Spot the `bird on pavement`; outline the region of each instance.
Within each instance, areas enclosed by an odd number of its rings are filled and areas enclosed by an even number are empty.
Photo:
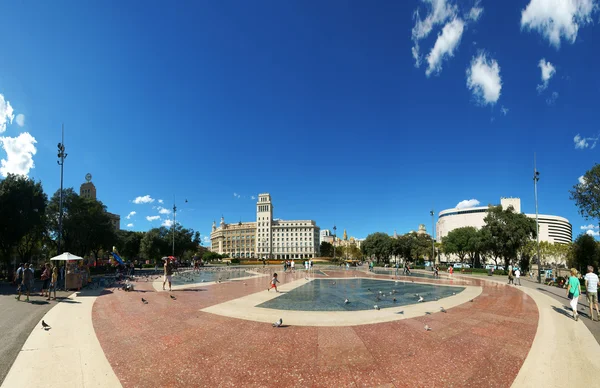
[[[374,308],[376,310],[380,310],[379,306],[377,305],[375,305]]]
[[[42,320],[42,326],[44,330],[49,330],[51,327],[46,323],[44,322],[46,321]]]
[[[397,299],[395,298],[393,298],[393,302],[397,302]]]
[[[283,321],[281,317],[279,320],[272,324],[272,327],[279,327],[281,326]]]
[[[148,304],[148,301],[143,298],[141,298],[141,300],[144,304]]]
[[[424,300],[424,299],[421,295],[418,300],[418,302],[423,302]]]
[[[443,313],[447,313],[447,311],[442,307],[440,307],[440,311]]]
[[[430,326],[429,325],[425,325],[425,327],[424,327],[426,331],[431,331],[432,330]]]
[[[174,300],[178,299],[175,297],[176,296],[170,295],[170,298]]]
[[[345,299],[344,303],[347,304],[349,303],[349,300],[347,299]]]

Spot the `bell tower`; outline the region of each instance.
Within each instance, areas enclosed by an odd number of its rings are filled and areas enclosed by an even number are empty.
[[[257,209],[257,221],[256,251],[259,257],[262,258],[269,259],[272,252],[272,231],[273,209],[270,193],[258,194]]]

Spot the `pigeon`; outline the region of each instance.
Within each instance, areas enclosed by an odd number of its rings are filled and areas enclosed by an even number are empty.
[[[431,331],[432,330],[430,326],[426,325],[424,326],[426,327],[424,327],[426,331]]]
[[[305,277],[305,280],[308,281],[310,279],[307,277]]]
[[[452,295],[456,295],[455,291],[454,293],[453,291]]]
[[[475,300],[471,299],[470,302],[473,302]]]
[[[143,298],[141,298],[141,300],[144,304],[148,304],[148,301]]]
[[[398,312],[396,313],[398,314],[404,314],[404,311],[400,311]]]
[[[174,300],[178,299],[175,297],[176,296],[170,295],[170,298]]]
[[[382,291],[379,291],[379,294],[382,294]]]
[[[374,308],[376,310],[380,310],[379,306],[377,305],[375,305]]]
[[[49,330],[51,327],[46,323],[44,322],[46,321],[42,320],[42,326],[44,330]]]
[[[272,324],[272,327],[279,327],[281,326],[283,321],[281,317],[278,321]]]
[[[370,292],[372,291],[370,288],[366,289]]]
[[[397,299],[395,298],[393,298],[393,302],[397,302]]]
[[[424,299],[421,295],[418,300],[418,302],[423,302],[424,300]]]
[[[332,285],[336,285],[336,284],[335,280],[333,283],[332,281]]]
[[[349,300],[347,299],[345,299],[344,303],[347,304],[349,303]]]
[[[428,315],[431,315],[431,312],[427,312],[424,314]]]
[[[244,283],[245,287],[247,284],[248,283]]]
[[[202,281],[203,282],[205,282],[204,278]]]

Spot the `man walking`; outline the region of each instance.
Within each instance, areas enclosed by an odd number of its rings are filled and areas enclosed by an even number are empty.
[[[590,314],[590,318],[594,321],[600,320],[600,313],[598,307],[598,303],[597,288],[599,279],[597,275],[593,272],[594,268],[590,264],[587,268],[587,273],[585,276],[585,280],[587,300],[589,304]],[[596,318],[594,318],[593,309],[596,308]]]
[[[163,290],[165,290],[165,285],[168,280],[169,287],[169,291],[171,291],[171,284],[173,269],[172,265],[169,259],[168,258],[165,262],[164,267],[164,273]]]
[[[521,285],[520,280],[520,269],[518,268],[514,269],[515,277],[514,285]]]
[[[17,301],[21,301],[20,300],[21,295],[24,290],[26,291],[26,302],[29,302],[31,283],[33,279],[33,274],[29,269],[29,264],[25,263],[22,273],[22,277],[21,284],[18,291],[18,295],[16,298]]]

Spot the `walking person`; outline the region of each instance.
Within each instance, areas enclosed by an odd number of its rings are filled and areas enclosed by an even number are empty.
[[[590,312],[590,318],[594,321],[600,321],[600,312],[598,308],[598,301],[597,288],[599,279],[597,275],[593,272],[594,268],[589,264],[587,268],[587,273],[585,276],[585,281],[587,301],[588,301]],[[595,307],[596,313],[596,317],[595,319],[593,311]]]
[[[295,269],[295,261],[292,259],[290,264],[291,268],[291,272],[293,273]]]
[[[55,300],[56,300],[56,291],[58,280],[58,267],[55,265],[52,270],[51,280],[50,285],[48,292],[48,295],[47,300],[50,300],[51,298],[50,295],[53,290],[55,296],[51,299]]]
[[[22,263],[21,262],[15,273],[15,283],[17,286],[17,292],[20,288],[22,282],[22,278],[24,269],[24,264]]]
[[[46,296],[49,298],[49,288],[52,273],[51,268],[49,263],[45,263],[44,269],[41,276],[41,280],[43,281],[42,290],[41,288],[42,296],[41,294],[42,297]],[[46,290],[48,294],[47,296],[46,294]]]
[[[579,317],[577,310],[578,299],[581,291],[579,279],[577,277],[577,271],[575,268],[571,268],[570,272],[571,276],[568,283],[567,290],[567,298],[570,299],[570,305],[572,309],[573,313],[573,317],[576,322]]]
[[[287,272],[287,260],[283,262],[283,265],[284,273]]]
[[[29,302],[31,283],[33,278],[33,274],[29,269],[29,264],[25,263],[22,273],[22,277],[21,284],[18,291],[18,295],[15,299],[20,302],[21,293],[26,292],[26,302]]]
[[[515,280],[514,284],[517,285],[517,282],[519,286],[521,286],[520,277],[520,272],[519,268],[517,268],[514,270],[515,276]]]
[[[274,273],[271,281],[270,286],[267,290],[268,291],[270,291],[270,289],[275,288],[275,291],[278,292],[277,285],[277,283],[280,283],[277,277],[278,277],[277,273]]]
[[[164,267],[164,273],[163,290],[165,290],[165,285],[168,280],[169,287],[169,291],[173,290],[171,285],[172,281],[173,267],[169,259],[168,258],[165,262]]]
[[[508,273],[508,283],[509,285],[512,284],[514,285],[514,281],[513,272],[512,266],[509,266]]]

